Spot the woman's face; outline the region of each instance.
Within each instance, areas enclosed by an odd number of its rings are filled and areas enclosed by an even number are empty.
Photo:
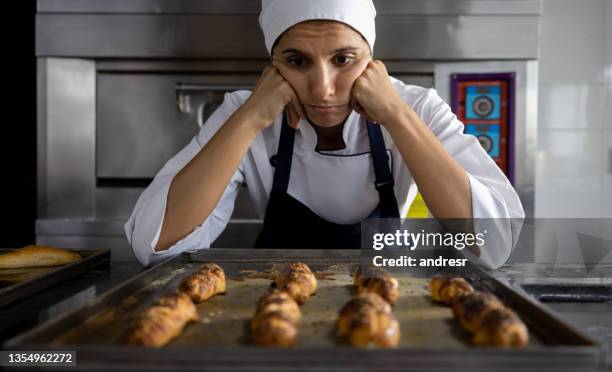
[[[351,91],[353,84],[366,68],[371,58],[369,46],[359,33],[343,23],[332,21],[306,21],[293,26],[281,36],[272,52],[273,62],[281,74],[294,89],[304,107],[306,114],[312,123],[322,127],[330,127],[343,123],[352,110],[350,103]]]

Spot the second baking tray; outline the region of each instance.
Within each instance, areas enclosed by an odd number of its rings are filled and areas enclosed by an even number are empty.
[[[235,357],[248,363],[249,350],[269,351],[249,344],[248,322],[253,314],[256,301],[269,290],[271,281],[268,275],[289,260],[305,261],[319,276],[317,294],[301,307],[303,315],[296,346],[290,351],[275,350],[275,355],[270,355],[269,363],[278,362],[281,355],[294,365],[306,356],[325,359],[326,350],[352,350],[336,338],[335,323],[338,311],[355,294],[349,267],[361,259],[359,251],[322,252],[298,250],[210,250],[176,257],[147,271],[103,296],[85,308],[39,327],[9,342],[8,347],[49,346],[62,349],[84,349],[119,357],[127,348],[133,352],[126,363],[150,362],[148,349],[120,346],[117,340],[131,320],[162,293],[173,289],[203,261],[216,262],[224,268],[227,278],[227,294],[218,296],[198,305],[199,321],[188,325],[182,334],[160,352],[181,351],[166,357],[183,366],[180,355],[194,349],[188,360],[201,358],[208,363],[234,351]],[[522,296],[475,267],[470,267],[473,271],[472,283],[480,289],[493,292],[518,313],[530,329],[530,343],[527,348],[516,350],[487,349],[471,347],[468,335],[457,325],[449,308],[430,301],[426,278],[399,277],[401,295],[393,310],[400,323],[402,336],[398,350],[369,349],[366,353],[377,350],[377,355],[390,354],[385,361],[391,367],[408,352],[438,350],[441,356],[427,363],[441,363],[445,357],[460,357],[486,366],[490,356],[511,360],[535,360],[562,368],[579,363],[581,368],[596,365],[598,357],[597,344],[538,304]],[[354,359],[349,364],[358,363],[358,359]],[[301,350],[302,354],[290,355]]]
[[[19,300],[76,276],[81,274],[97,266],[101,265],[110,261],[110,249],[78,249],[72,250],[80,255],[81,259],[75,262],[59,266],[16,269],[0,269],[0,307],[7,305],[15,301]],[[0,249],[0,254],[14,251],[14,249]]]

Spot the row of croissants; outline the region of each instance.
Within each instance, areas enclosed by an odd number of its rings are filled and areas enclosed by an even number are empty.
[[[399,281],[382,268],[358,265],[351,271],[356,294],[340,309],[337,320],[337,333],[350,345],[360,347],[371,345],[390,348],[396,347],[401,339],[399,323],[391,311],[399,296]],[[198,320],[196,305],[212,297],[226,292],[225,273],[219,265],[207,262],[182,281],[176,291],[162,296],[152,305],[142,311],[134,324],[123,333],[121,341],[129,344],[151,347],[162,347],[180,334],[187,323]],[[453,313],[461,326],[473,336],[474,345],[506,347],[519,347],[528,344],[528,330],[512,309],[506,308],[493,294],[475,291],[467,281],[461,278],[452,278],[436,276],[430,282],[431,299],[452,306]],[[300,262],[293,262],[285,265],[274,277],[274,288],[259,299],[253,316],[250,320],[251,339],[254,344],[281,347],[295,346],[302,317],[301,308],[317,290],[317,279],[307,264]]]

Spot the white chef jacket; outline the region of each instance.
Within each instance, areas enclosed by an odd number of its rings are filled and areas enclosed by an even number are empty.
[[[212,213],[188,235],[165,251],[155,252],[164,217],[169,187],[173,178],[206,144],[237,108],[244,103],[252,92],[243,90],[225,94],[223,102],[188,145],[166,163],[139,198],[125,228],[126,235],[137,259],[145,266],[183,252],[209,248],[226,227],[234,208],[234,203],[241,185],[246,184],[256,212],[260,218],[264,217],[272,186],[274,170],[269,160],[277,151],[283,115],[279,115],[273,124],[257,135]],[[356,223],[366,218],[379,203],[365,119],[353,111],[346,120],[342,133],[346,148],[336,151],[316,151],[317,134],[307,120],[302,120],[296,133],[288,193],[321,217],[331,222],[342,224]],[[484,150],[475,137],[463,133],[464,126],[451,111],[450,107],[440,98],[435,90],[406,84],[391,76],[392,84],[402,98],[420,117],[447,150],[461,165],[467,173],[471,190],[473,218],[500,218],[497,244],[482,251],[479,258],[464,249],[463,254],[475,262],[493,268],[501,266],[508,258],[521,230],[508,219],[523,219],[524,212],[518,196],[506,177]],[[405,216],[418,191],[415,183],[388,131],[380,126],[390,158],[389,162],[395,183],[394,190],[401,216]]]

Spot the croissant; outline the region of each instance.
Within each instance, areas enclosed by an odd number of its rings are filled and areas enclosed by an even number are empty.
[[[377,294],[369,292],[360,294],[352,299],[340,310],[337,322],[337,327],[341,336],[345,337],[352,346],[364,347],[372,343],[382,347],[396,347],[399,342],[400,336],[399,324],[391,312],[390,305]]]
[[[317,281],[314,275],[310,269],[306,264],[299,262],[293,262],[295,263],[290,263],[285,266],[275,280],[277,288],[287,292],[297,303],[301,305],[305,303],[311,295],[315,294],[317,287]]]
[[[372,292],[377,294],[390,304],[394,304],[397,300],[399,296],[399,284],[396,278],[392,277],[386,270],[372,266],[363,266],[359,265],[353,273],[353,281],[357,288],[357,292],[360,293]]]
[[[252,339],[255,344],[261,345],[281,347],[288,347],[294,345],[298,332],[298,326],[301,319],[301,313],[298,305],[294,299],[287,293],[277,289],[265,295],[258,301],[255,313],[250,323]]]
[[[508,308],[498,308],[487,312],[482,321],[480,326],[474,333],[473,341],[475,345],[484,346],[511,347],[525,347],[528,343],[529,338],[527,328],[514,311]]]
[[[490,311],[496,309],[500,309],[504,307],[502,303],[493,295],[485,292],[475,292],[458,299],[452,306],[453,313],[463,328],[472,333],[476,332],[479,328],[486,314]]]
[[[136,323],[123,334],[122,338],[127,344],[151,347],[161,347],[165,345],[181,333],[184,327],[188,322],[197,320],[197,311],[191,299],[187,295],[177,292],[160,297],[156,304],[147,308],[142,314]]]
[[[450,305],[458,299],[473,292],[473,288],[464,278],[448,278],[440,276],[434,276],[430,282],[430,291],[432,300]]]
[[[225,293],[226,289],[226,282],[224,270],[216,264],[212,263],[207,263],[198,268],[196,272],[184,279],[179,288],[180,291],[186,294],[196,303],[202,302],[217,294]]]

